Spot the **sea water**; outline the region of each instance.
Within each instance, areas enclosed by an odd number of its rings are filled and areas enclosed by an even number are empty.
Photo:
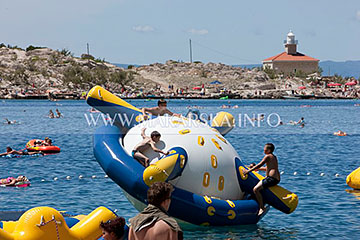
[[[311,238],[324,239],[360,239],[360,196],[345,191],[349,189],[345,181],[347,175],[360,166],[360,107],[354,106],[360,102],[355,100],[171,100],[168,104],[170,110],[185,115],[189,107],[196,108],[210,116],[220,111],[230,112],[235,118],[236,126],[226,137],[246,164],[259,162],[263,156],[263,145],[270,141],[276,145],[275,153],[278,157],[280,171],[282,172],[280,185],[296,193],[299,198],[298,208],[291,214],[287,215],[272,208],[266,216],[256,225],[221,227],[201,227],[188,224],[183,225],[185,239],[307,239]],[[0,177],[24,175],[31,179],[31,188],[0,188],[0,211],[15,210],[23,210],[38,206],[48,206],[85,215],[101,205],[117,210],[117,214],[128,219],[136,215],[137,211],[127,200],[117,185],[109,179],[94,158],[92,146],[92,135],[96,127],[89,125],[85,115],[90,116],[89,107],[84,101],[62,101],[54,102],[35,100],[0,100],[0,122],[5,118],[21,122],[14,125],[0,124],[0,152],[4,152],[7,145],[19,150],[24,148],[29,139],[50,137],[54,144],[61,148],[61,153],[42,157],[0,158]],[[305,118],[305,128],[289,125],[276,126],[279,117],[285,123]],[[156,106],[156,101],[131,100],[130,103],[138,107]],[[55,110],[57,107],[65,118],[48,119],[47,115],[50,109]],[[264,120],[253,125],[247,120],[264,113]],[[348,136],[344,137],[334,136],[332,133],[339,130],[347,132]],[[238,108],[221,109],[221,105],[238,106]]]

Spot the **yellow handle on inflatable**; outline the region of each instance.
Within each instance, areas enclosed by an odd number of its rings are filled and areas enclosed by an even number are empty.
[[[153,164],[152,164],[145,169],[143,173],[143,179],[146,185],[151,186],[153,183],[158,182],[165,182],[172,172],[176,164],[179,154],[175,154],[170,156],[169,156],[162,159]]]
[[[99,207],[92,212],[80,221],[75,225],[70,230],[75,237],[75,239],[86,239],[90,240],[97,239],[101,236],[101,231],[99,227],[99,226],[102,221],[105,222],[110,219],[112,219],[116,218],[116,216],[113,212],[108,209],[104,207]]]

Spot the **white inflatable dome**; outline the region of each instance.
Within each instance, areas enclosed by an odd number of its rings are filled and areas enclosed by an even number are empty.
[[[188,157],[188,161],[181,176],[171,181],[172,184],[179,188],[198,194],[232,200],[237,199],[242,199],[244,195],[239,186],[236,174],[235,163],[235,157],[240,158],[229,142],[220,135],[216,130],[205,124],[198,121],[184,118],[163,116],[143,122],[129,130],[122,143],[129,156],[137,143],[142,142],[141,131],[142,128],[146,128],[145,135],[150,136],[151,132],[157,130],[161,135],[161,139],[155,146],[167,152],[171,147],[181,147],[186,150]],[[157,161],[161,155],[150,149],[145,154],[149,157],[152,162]]]

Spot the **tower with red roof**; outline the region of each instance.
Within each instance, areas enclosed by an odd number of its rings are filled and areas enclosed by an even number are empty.
[[[279,54],[272,57],[267,58],[262,61],[264,69],[268,68],[270,69],[274,69],[276,73],[280,74],[284,74],[285,76],[294,75],[298,73],[310,74],[318,71],[318,66],[319,60],[308,56],[304,54],[297,51],[297,46],[298,42],[295,38],[295,34],[291,31],[287,34],[287,38],[288,39],[284,40],[285,51]]]

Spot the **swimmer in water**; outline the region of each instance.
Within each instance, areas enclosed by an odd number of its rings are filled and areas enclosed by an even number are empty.
[[[10,147],[7,147],[5,153],[0,153],[0,156],[4,156],[12,154],[15,155],[31,155],[38,154],[42,154],[44,153],[40,151],[38,152],[29,152],[25,149],[26,150],[22,150],[20,151],[14,150]]]
[[[55,111],[57,115],[56,118],[64,117],[57,108]]]
[[[304,117],[300,117],[302,118],[295,124],[301,124],[299,125],[304,124],[305,124]]]
[[[259,118],[253,118],[250,120],[255,121],[260,121],[264,120],[265,116],[264,114],[261,114]]]
[[[49,112],[48,117],[51,118],[55,118],[55,116],[52,110],[49,110]]]
[[[12,124],[16,124],[18,122],[15,120],[11,121],[6,118],[4,118],[5,122],[5,124],[10,124],[8,125]]]

